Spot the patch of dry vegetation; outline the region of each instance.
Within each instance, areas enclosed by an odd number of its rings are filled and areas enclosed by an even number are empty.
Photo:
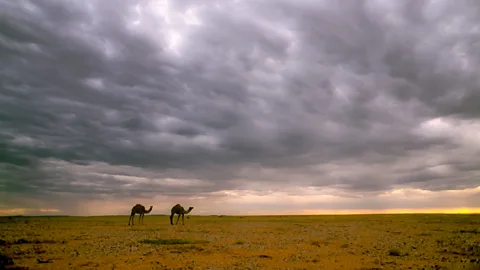
[[[197,240],[191,241],[193,240],[179,239],[145,239],[140,241],[140,242],[146,244],[165,245],[170,245],[187,244],[204,243],[208,243],[208,241],[202,240]]]
[[[466,269],[480,266],[480,215],[365,215],[361,216],[273,216],[267,217],[191,216],[184,226],[170,226],[168,216],[145,216],[145,225],[127,226],[129,216],[99,217],[28,217],[0,218],[0,245],[3,251],[0,255],[0,269],[74,269],[78,268],[101,269],[136,269],[143,267],[147,269],[181,268],[186,269]]]

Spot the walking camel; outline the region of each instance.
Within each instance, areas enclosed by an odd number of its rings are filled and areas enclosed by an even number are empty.
[[[129,224],[127,225],[130,225],[130,221],[132,221],[132,225],[134,225],[134,218],[135,214],[139,214],[139,223],[143,224],[144,214],[146,213],[150,213],[152,210],[153,206],[150,206],[149,210],[146,210],[144,206],[140,204],[136,204],[136,205],[132,207],[131,214],[129,220]]]
[[[173,218],[176,213],[178,216],[175,226],[176,224],[177,226],[180,216],[182,216],[182,222],[184,226],[184,215],[190,213],[193,209],[195,207],[188,207],[190,208],[186,211],[180,204],[176,204],[176,205],[172,207],[171,212],[170,220],[170,224],[173,225]]]

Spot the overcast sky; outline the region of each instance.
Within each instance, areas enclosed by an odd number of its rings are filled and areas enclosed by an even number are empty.
[[[313,213],[372,210],[480,208],[480,7],[477,0],[434,1],[286,0],[220,0],[216,1],[170,0],[129,1],[125,0],[15,0],[0,0],[0,214],[49,214],[53,212],[75,215],[128,214],[133,204],[154,205],[152,214],[166,214],[175,203],[195,207],[193,214],[256,214]]]

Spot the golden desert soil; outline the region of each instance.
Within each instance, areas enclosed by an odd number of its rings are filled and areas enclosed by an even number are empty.
[[[185,220],[185,225],[170,226],[168,216],[154,216],[146,214],[144,225],[127,226],[129,216],[89,217],[0,217],[0,240],[2,260],[0,266],[8,264],[7,269],[74,269],[480,269],[480,215],[361,215],[339,216],[282,216],[258,217],[192,216]]]

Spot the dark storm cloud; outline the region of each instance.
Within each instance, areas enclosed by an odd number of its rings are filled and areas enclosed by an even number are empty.
[[[451,136],[427,136],[417,132],[422,123],[436,117],[477,120],[480,106],[479,55],[480,37],[480,9],[474,0],[452,2],[405,1],[396,3],[378,1],[344,1],[341,5],[324,1],[234,1],[199,3],[195,1],[171,1],[167,16],[160,16],[164,2],[149,1],[150,6],[136,5],[129,1],[0,1],[0,163],[5,180],[1,183],[7,192],[62,193],[138,196],[161,192],[165,194],[202,194],[227,189],[241,189],[257,182],[270,189],[295,185],[323,187],[335,186],[352,194],[384,191],[400,185],[435,190],[475,187],[479,181],[470,175],[480,168],[470,160],[474,155],[468,145],[460,143]],[[427,169],[433,165],[417,157],[431,154],[433,148],[437,159],[452,165],[448,172],[440,173]],[[168,178],[198,179],[202,184],[168,185],[161,182]],[[200,23],[189,27],[175,12],[194,12]],[[171,47],[174,31],[181,37],[176,47]],[[415,160],[417,165],[400,165]],[[447,156],[449,150],[455,150],[455,156]]]

